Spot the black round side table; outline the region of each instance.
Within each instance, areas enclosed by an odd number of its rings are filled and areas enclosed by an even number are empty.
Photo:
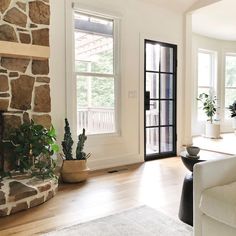
[[[184,222],[192,226],[193,226],[193,172],[193,167],[196,163],[205,161],[208,159],[201,155],[199,159],[195,158],[192,158],[187,156],[187,152],[181,152],[180,156],[184,165],[191,173],[186,174],[186,175],[183,182],[182,192],[179,210],[179,219]]]

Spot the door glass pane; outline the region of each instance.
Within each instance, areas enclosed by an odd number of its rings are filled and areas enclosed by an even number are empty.
[[[173,151],[173,127],[162,127],[161,130],[161,152],[169,152]]]
[[[146,46],[146,70],[157,71],[159,71],[160,55],[160,48],[159,44],[155,44],[147,43]]]
[[[157,101],[150,101],[150,110],[146,111],[146,126],[158,126],[159,124],[159,102]]]
[[[146,128],[146,154],[150,154],[159,153],[159,129],[157,128]]]
[[[149,91],[150,93],[150,97],[151,99],[155,99],[159,98],[159,74],[155,73],[146,73],[146,91]]]
[[[161,72],[166,72],[173,73],[173,48],[165,47],[161,47]]]
[[[161,89],[160,93],[161,93],[160,97],[166,99],[172,99],[173,97],[173,75],[165,74],[161,74]]]
[[[161,101],[161,125],[173,125],[173,101]]]

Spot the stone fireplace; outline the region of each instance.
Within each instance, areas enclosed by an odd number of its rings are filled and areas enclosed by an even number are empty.
[[[44,50],[49,50],[50,16],[50,5],[49,0],[32,0],[28,1],[22,0],[1,0],[0,3],[0,88],[0,138],[6,137],[11,130],[20,126],[23,121],[27,121],[34,120],[34,122],[42,125],[48,128],[51,126],[51,118],[50,114],[51,110],[49,56],[42,57],[41,52]],[[3,150],[0,146],[0,166],[3,162]],[[8,53],[1,53],[1,47]],[[26,48],[30,55],[25,55]],[[19,52],[17,56],[15,51]],[[37,52],[40,54],[38,57]]]
[[[4,155],[2,143],[3,135],[3,115],[0,111],[0,171],[3,171],[4,163]]]
[[[0,0],[0,170],[10,170],[7,160],[7,153],[3,150],[2,139],[7,137],[11,130],[18,127],[24,122],[28,122],[32,119],[35,123],[40,124],[47,128],[51,127],[51,118],[50,114],[51,110],[49,57],[50,52],[49,47],[50,19],[50,0]],[[0,185],[0,217],[15,213],[38,205],[52,198],[56,192],[57,186],[57,181],[50,179],[45,181],[41,180],[33,179],[29,176],[14,175],[13,178],[4,178]]]

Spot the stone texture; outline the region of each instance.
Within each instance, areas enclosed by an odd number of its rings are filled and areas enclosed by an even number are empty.
[[[30,26],[30,28],[38,28],[38,25],[34,24],[31,23]]]
[[[17,71],[25,73],[26,70],[30,61],[29,59],[12,58],[6,57],[2,57],[1,60],[1,66],[5,68],[13,71]]]
[[[4,133],[4,137],[7,137],[14,129],[19,128],[19,127],[21,124],[21,118],[20,116],[12,115],[4,115],[4,128],[5,126]]]
[[[0,217],[5,216],[6,216],[8,212],[8,208],[3,208],[5,209],[1,209],[0,212]]]
[[[2,183],[0,183],[0,190],[4,184]]]
[[[13,27],[9,25],[5,24],[1,24],[3,25],[0,25],[0,40],[3,41],[18,42],[16,33]]]
[[[21,43],[30,44],[31,42],[31,38],[30,34],[24,33],[19,33],[20,41]]]
[[[42,24],[49,25],[50,21],[50,9],[49,5],[46,4],[40,1],[31,1],[33,2],[29,2],[29,16],[32,22],[38,24]]]
[[[9,90],[8,79],[9,78],[5,75],[0,75],[0,92],[5,92]]]
[[[37,77],[36,80],[36,82],[43,83],[50,83],[50,78],[48,77]]]
[[[30,207],[34,207],[43,203],[44,201],[44,196],[40,198],[37,198],[31,201],[30,203]]]
[[[7,111],[9,104],[9,100],[7,99],[0,99],[0,111]]]
[[[12,108],[23,110],[27,110],[31,108],[32,93],[34,85],[35,80],[33,77],[25,75],[21,75],[18,79],[12,80],[11,79],[12,98],[10,106]]]
[[[28,30],[27,29],[17,28],[17,31],[22,32],[28,32]]]
[[[12,0],[1,0],[0,3],[0,12],[3,13],[4,13],[9,6],[11,1]]]
[[[48,197],[47,195],[46,201],[47,201],[53,197],[54,195],[54,194],[53,190],[52,190],[48,192]]]
[[[3,180],[4,185],[4,191],[1,183],[0,184],[0,195],[0,202],[4,203],[0,205],[1,209],[0,212],[0,217],[7,215],[36,206],[43,203],[53,197],[56,193],[53,188],[57,188],[58,183],[51,180],[43,180],[32,178],[29,175],[16,173],[12,175],[12,179],[8,180]],[[6,190],[8,196],[2,198],[2,193]],[[7,209],[9,205],[9,210]]]
[[[26,11],[26,3],[18,1],[17,3],[16,1],[16,5],[21,9],[24,11]]]
[[[32,73],[35,75],[48,75],[49,73],[49,61],[47,60],[33,60],[32,63]]]
[[[0,73],[2,73],[6,74],[7,72],[8,71],[4,69],[0,69]]]
[[[22,13],[20,10],[15,7],[12,8],[6,12],[6,13],[3,19],[5,21],[12,24],[23,27],[26,27],[27,19],[27,18],[26,14]]]
[[[2,205],[6,203],[6,199],[5,194],[3,191],[0,191],[0,205]]]
[[[37,187],[39,191],[40,192],[44,192],[50,189],[51,188],[51,184],[49,182],[48,184],[40,186]]]
[[[49,46],[49,29],[40,29],[36,30],[32,30],[32,41],[33,45]]]
[[[15,201],[23,199],[28,197],[33,196],[37,194],[37,190],[31,187],[27,186],[20,182],[16,181],[13,181],[9,183],[10,192],[9,195],[9,200],[11,201]]]
[[[36,124],[40,124],[41,125],[48,129],[50,129],[51,125],[52,125],[51,122],[51,116],[49,115],[33,115],[32,119],[33,119]]]
[[[25,112],[23,114],[23,122],[26,123],[30,123],[30,120],[29,113]]]
[[[21,203],[17,203],[17,205],[11,209],[10,215],[11,214],[24,210],[28,209],[28,207],[27,202],[23,202]]]
[[[0,93],[0,97],[4,98],[9,97],[10,97],[10,94],[8,93]]]
[[[17,72],[10,72],[9,75],[9,77],[18,77],[19,75],[19,73]]]
[[[35,88],[35,94],[34,107],[34,111],[37,112],[50,112],[51,110],[51,102],[50,93],[50,89],[49,85],[42,85]]]

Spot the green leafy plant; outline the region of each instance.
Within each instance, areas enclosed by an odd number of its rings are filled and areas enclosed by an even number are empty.
[[[65,119],[65,126],[64,130],[65,130],[64,136],[64,140],[62,142],[63,152],[65,156],[66,160],[73,160],[72,151],[72,147],[74,142],[73,141],[71,134],[69,123],[67,119]]]
[[[229,106],[229,109],[231,114],[231,118],[236,117],[236,101],[234,101],[232,105]]]
[[[78,141],[76,151],[76,159],[79,160],[87,160],[91,155],[91,153],[86,154],[83,150],[84,148],[84,144],[87,139],[87,136],[85,134],[85,129],[83,129],[82,134],[81,133],[78,137]]]
[[[44,178],[53,176],[55,164],[51,157],[54,153],[59,151],[59,147],[56,143],[56,135],[54,127],[51,127],[49,131],[41,125],[35,124],[32,119],[30,123],[23,123],[19,128],[14,130],[4,142],[4,145],[6,149],[10,150],[14,158],[13,160],[15,165],[14,169],[17,171],[30,173],[34,176]]]
[[[216,96],[212,96],[205,93],[201,93],[203,94],[200,94],[198,98],[196,99],[201,102],[203,106],[202,108],[208,118],[210,118],[207,120],[211,122],[209,123],[213,123],[213,118],[216,112],[217,107],[216,102],[217,101]]]

